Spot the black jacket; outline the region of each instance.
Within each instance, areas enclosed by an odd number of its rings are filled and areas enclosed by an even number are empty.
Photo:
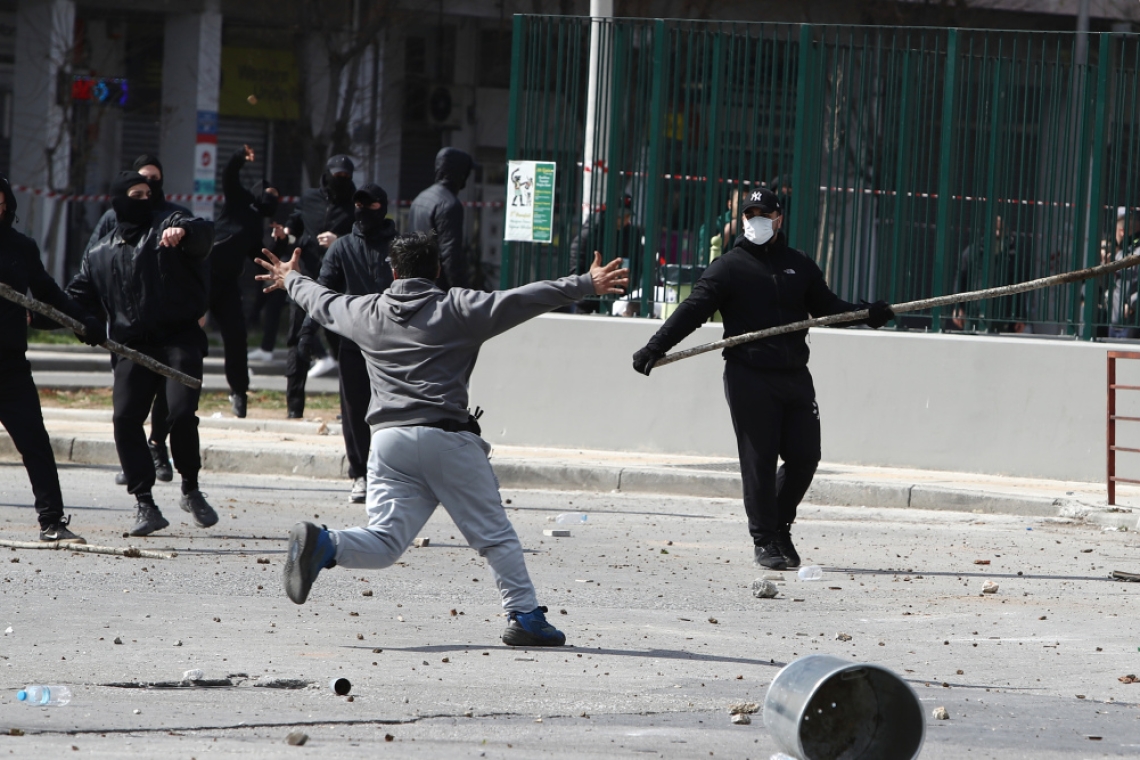
[[[113,209],[108,209],[98,221],[84,250],[84,256],[102,239],[114,231],[117,225],[117,218]],[[164,200],[163,205],[155,211],[155,224],[159,223],[174,213],[179,212],[187,216],[192,216],[191,212],[183,206]]]
[[[734,248],[712,262],[694,286],[692,294],[682,303],[648,343],[648,348],[665,353],[719,310],[723,316],[725,338],[816,317],[857,310],[860,306],[842,300],[829,289],[817,264],[803,253],[787,246],[784,234],[780,233],[765,246],[757,246],[739,237]],[[741,344],[724,350],[724,359],[761,369],[792,369],[806,367],[809,355],[805,330]]]
[[[339,237],[350,235],[354,222],[354,205],[350,198],[342,203],[334,202],[330,197],[329,190],[325,185],[325,177],[322,176],[322,187],[306,190],[302,195],[299,211],[303,231],[298,238],[297,244],[302,250],[303,273],[313,278],[320,270],[320,263],[327,250],[320,247],[316,237],[323,232],[331,232]]]
[[[424,190],[414,199],[410,208],[409,221],[410,230],[414,232],[427,232],[434,230],[437,236],[440,252],[442,273],[437,283],[444,291],[451,287],[469,288],[468,264],[464,243],[464,209],[457,196],[472,168],[473,161],[467,153],[455,149],[440,151],[436,163],[436,182]]]
[[[211,273],[215,277],[233,279],[239,277],[247,259],[252,260],[260,255],[263,242],[264,218],[255,205],[257,198],[241,184],[240,172],[245,163],[245,151],[243,147],[232,155],[223,174],[223,185],[224,201],[222,210],[215,222],[214,246],[210,258]]]
[[[349,295],[369,295],[383,293],[393,282],[392,270],[387,259],[389,245],[397,234],[394,222],[388,218],[382,227],[366,235],[360,228],[359,224],[354,225],[351,235],[340,237],[330,246],[323,260],[317,282],[337,292]],[[318,325],[307,316],[301,331],[305,333],[315,330]]]
[[[22,294],[30,293],[37,300],[44,302],[81,321],[89,318],[90,314],[64,292],[46,271],[42,263],[38,246],[34,240],[14,230],[7,224],[0,224],[0,281]],[[6,299],[0,299],[0,364],[22,358],[27,349],[27,309]],[[57,324],[45,318],[37,318],[33,324],[47,328],[58,328]]]
[[[209,276],[208,258],[213,242],[213,223],[177,212],[160,222],[156,221],[135,243],[125,241],[119,228],[102,240],[83,257],[80,271],[66,288],[81,306],[94,313],[101,312],[108,316],[110,339],[129,346],[162,345],[185,342],[205,347],[205,337],[197,321],[207,311]],[[178,248],[159,247],[161,233],[169,227],[180,227],[187,232]]]

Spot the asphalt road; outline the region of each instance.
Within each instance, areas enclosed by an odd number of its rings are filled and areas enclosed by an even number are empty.
[[[1117,679],[1140,672],[1140,586],[1105,579],[1111,569],[1140,570],[1138,535],[1034,518],[923,511],[804,506],[795,532],[801,555],[829,569],[821,582],[800,582],[789,572],[776,600],[753,599],[749,584],[757,577],[739,505],[731,500],[526,491],[504,492],[543,603],[572,646],[553,650],[510,650],[497,640],[504,623],[490,575],[441,509],[423,532],[432,542],[387,570],[322,572],[308,603],[298,608],[284,597],[280,581],[286,530],[301,518],[343,527],[360,522],[364,509],[346,503],[348,482],[206,473],[201,482],[223,519],[213,530],[197,530],[177,508],[177,484],[160,484],[155,494],[173,526],[149,539],[124,539],[134,508],[124,489],[113,485],[114,468],[65,466],[60,473],[76,530],[94,544],[176,551],[176,559],[157,560],[0,548],[0,632],[0,685],[0,734],[19,728],[24,736],[0,736],[0,756],[296,757],[314,751],[330,757],[768,758],[777,748],[758,713],[746,727],[729,723],[729,704],[762,700],[778,668],[804,654],[822,652],[887,666],[913,684],[928,717],[924,759],[1136,757],[1140,752],[1140,686]],[[0,463],[0,539],[35,540],[35,523],[26,475],[19,464]],[[29,683],[66,683],[76,693],[71,705],[33,709],[15,701],[15,691]],[[142,689],[107,685],[175,681],[193,667],[210,679],[231,678],[231,687]],[[569,539],[543,537],[547,517],[573,510],[590,514]],[[353,701],[332,694],[327,682],[341,676],[351,679]],[[305,748],[288,747],[284,736],[298,727],[311,737]],[[946,706],[950,720],[930,719],[935,706]],[[986,579],[1000,584],[997,594],[980,594]]]

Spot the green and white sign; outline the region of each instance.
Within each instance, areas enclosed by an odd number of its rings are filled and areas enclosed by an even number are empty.
[[[506,216],[504,240],[546,243],[552,243],[556,165],[554,162],[512,161],[508,163]]]

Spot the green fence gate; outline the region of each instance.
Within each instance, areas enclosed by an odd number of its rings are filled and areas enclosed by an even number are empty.
[[[733,195],[746,187],[769,186],[785,201],[788,241],[817,260],[834,290],[844,297],[901,301],[1004,284],[1086,266],[1129,250],[1140,235],[1140,39],[1131,33],[1088,34],[981,30],[515,16],[514,23],[508,159],[558,162],[553,243],[504,245],[503,288],[581,270],[593,250],[628,259],[635,276],[631,295],[641,314],[676,299],[737,235]],[[906,317],[902,326],[938,330],[1016,331],[1093,337],[1110,327],[1140,336],[1134,273],[1115,278]]]

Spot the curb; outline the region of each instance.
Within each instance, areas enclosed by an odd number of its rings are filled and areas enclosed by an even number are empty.
[[[1069,498],[1054,498],[962,489],[919,483],[909,485],[822,476],[815,479],[804,500],[817,505],[953,511],[1059,519],[1129,530],[1140,529],[1137,512],[1125,507],[1110,507]],[[668,468],[577,465],[516,459],[491,460],[501,488],[633,493],[740,499],[743,483],[738,473],[683,471]],[[348,463],[343,453],[299,454],[295,447],[282,446],[254,448],[211,443],[202,448],[202,469],[220,472],[301,476],[331,479],[347,478]],[[57,461],[79,464],[119,466],[114,441],[54,435],[50,439]],[[9,436],[0,433],[0,460],[20,460]],[[314,423],[280,423],[299,433],[302,426],[317,427]]]

